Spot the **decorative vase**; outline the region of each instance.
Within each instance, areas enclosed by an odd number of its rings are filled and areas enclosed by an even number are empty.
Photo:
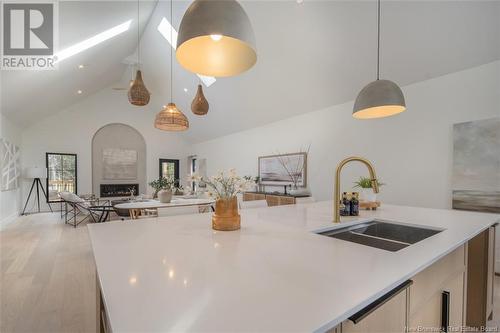
[[[214,230],[227,231],[231,231],[240,229],[240,216],[238,212],[237,196],[232,197],[227,199],[218,199],[215,204],[215,212],[212,217],[212,227]]]
[[[170,203],[172,198],[172,191],[170,190],[160,190],[158,193],[158,200],[162,203]]]
[[[360,198],[361,200],[367,202],[376,202],[377,198],[377,197],[376,193],[374,193],[372,188],[363,188],[361,189]]]

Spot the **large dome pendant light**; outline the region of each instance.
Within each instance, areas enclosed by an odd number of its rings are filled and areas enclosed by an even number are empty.
[[[355,101],[353,111],[353,117],[359,119],[367,119],[387,117],[400,113],[406,110],[405,98],[399,86],[395,83],[389,80],[380,80],[380,0],[378,0],[377,25],[377,80],[370,83],[363,88],[358,95]]]
[[[177,42],[176,56],[178,61],[183,67],[191,72],[208,76],[221,77],[235,76],[249,69],[255,64],[257,59],[255,37],[249,18],[240,4],[234,0],[195,0],[189,7],[185,13],[180,24]]]
[[[170,74],[170,94],[171,102],[164,106],[160,112],[156,115],[154,124],[155,128],[162,130],[169,131],[183,131],[189,129],[189,122],[186,116],[177,107],[173,101],[173,57],[172,48],[170,48],[171,67]],[[171,28],[170,35],[170,40],[172,40],[173,34],[172,32],[173,28],[173,0],[171,0],[170,7],[171,13],[170,20]]]
[[[128,99],[131,104],[138,106],[144,106],[148,104],[150,100],[150,94],[145,85],[142,78],[142,74],[139,68],[140,64],[140,4],[139,0],[137,2],[137,56],[137,64],[138,68],[136,74],[135,81],[134,79],[128,91]]]

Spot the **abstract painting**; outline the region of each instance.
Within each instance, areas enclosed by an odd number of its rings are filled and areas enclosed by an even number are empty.
[[[306,175],[307,153],[293,153],[291,154],[284,154],[259,157],[259,171],[260,183],[264,185],[276,185],[280,186],[292,184],[296,179],[297,186],[304,187],[306,186]]]
[[[0,191],[5,191],[12,190],[18,188],[19,183],[20,171],[20,151],[18,147],[4,138],[0,138],[0,166],[1,170],[0,187]]]
[[[108,180],[124,180],[137,179],[137,151],[133,150],[129,150],[116,148],[103,148],[103,179]]]
[[[453,196],[452,207],[456,209],[500,213],[500,118],[488,119],[455,124],[453,131],[453,177],[452,184]]]

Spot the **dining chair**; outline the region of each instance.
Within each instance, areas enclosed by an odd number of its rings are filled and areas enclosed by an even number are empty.
[[[265,200],[253,200],[251,201],[241,201],[240,204],[240,209],[246,209],[255,208],[268,207],[267,201]]]
[[[94,223],[100,222],[105,213],[105,209],[110,209],[109,202],[105,201],[103,205],[91,205],[95,202],[92,200],[86,200],[71,192],[63,191],[58,194],[61,199],[65,204],[65,224],[69,224],[76,228],[79,224],[88,219]],[[102,209],[101,214],[94,208]],[[106,217],[109,215],[109,211],[106,215]]]

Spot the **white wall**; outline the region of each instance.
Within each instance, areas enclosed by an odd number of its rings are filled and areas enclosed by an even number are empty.
[[[71,107],[50,117],[23,131],[22,138],[22,157],[24,166],[45,166],[45,152],[77,153],[78,163],[78,190],[79,194],[92,193],[92,181],[91,144],[93,136],[98,129],[107,124],[118,123],[129,125],[141,133],[146,142],[147,150],[147,178],[148,182],[158,177],[159,158],[180,159],[181,178],[185,179],[186,163],[190,150],[190,146],[182,137],[175,133],[158,130],[153,127],[155,114],[161,109],[156,110],[154,105],[149,105],[144,108],[135,107],[129,104],[125,92],[117,92],[107,88],[98,93]],[[25,196],[29,188],[24,187],[23,193]],[[56,204],[53,208],[58,208]]]
[[[15,219],[19,214],[22,209],[21,204],[21,191],[19,187],[18,189],[7,191],[0,191],[0,229],[9,223],[15,220]],[[0,113],[0,137],[4,138],[21,148],[21,133],[20,129],[3,116]]]
[[[500,116],[500,61],[403,87],[408,108],[407,112],[390,118],[371,120],[356,120],[351,115],[353,102],[330,107],[195,145],[194,150],[198,157],[206,157],[209,176],[219,170],[234,167],[242,174],[257,175],[257,157],[270,154],[294,152],[311,144],[311,148],[308,158],[308,183],[313,195],[318,199],[328,199],[332,198],[334,171],[339,161],[348,156],[357,155],[365,157],[373,162],[380,179],[387,184],[382,190],[381,197],[383,201],[396,204],[442,208],[451,208],[452,142],[452,124],[471,120]],[[361,165],[346,166],[342,180],[344,190],[350,189],[353,182],[358,176],[368,174]]]

